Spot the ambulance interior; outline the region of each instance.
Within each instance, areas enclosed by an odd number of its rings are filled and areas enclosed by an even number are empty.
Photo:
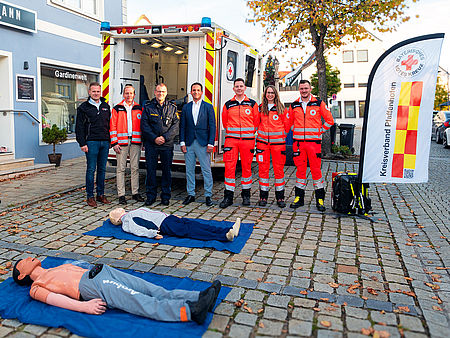
[[[154,97],[154,91],[157,84],[162,83],[166,84],[168,92],[167,99],[175,100],[180,110],[184,102],[188,102],[188,96],[189,90],[187,87],[188,53],[188,37],[170,37],[168,38],[151,38],[141,39],[140,74],[143,79],[149,98]]]

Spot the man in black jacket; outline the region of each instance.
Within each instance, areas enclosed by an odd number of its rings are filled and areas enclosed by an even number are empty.
[[[98,82],[94,82],[89,85],[89,98],[77,108],[76,129],[76,139],[80,146],[80,149],[85,153],[87,162],[86,177],[86,182],[87,204],[93,207],[97,206],[96,200],[106,204],[110,203],[105,196],[104,193],[106,166],[110,143],[109,129],[110,123],[110,108],[105,99],[101,97],[101,87]],[[94,197],[94,175],[97,168],[97,175],[96,179],[97,189],[97,197],[95,201]]]
[[[160,83],[154,92],[155,96],[151,101],[146,103],[143,110],[143,114],[141,122],[141,129],[145,150],[147,172],[146,183],[146,190],[147,198],[145,205],[149,206],[155,202],[157,193],[156,174],[156,168],[159,156],[162,165],[161,202],[164,205],[169,205],[169,201],[171,196],[171,166],[173,158],[174,140],[179,131],[179,122],[176,105],[166,100],[167,92],[166,84]]]

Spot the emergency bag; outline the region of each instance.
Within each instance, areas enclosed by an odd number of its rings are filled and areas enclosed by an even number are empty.
[[[355,173],[338,172],[332,174],[332,209],[338,213],[366,215],[371,209],[371,200],[368,193],[369,184],[364,183],[362,184],[358,184],[358,175]]]

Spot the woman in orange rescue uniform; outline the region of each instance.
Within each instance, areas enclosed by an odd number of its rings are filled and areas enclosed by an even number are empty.
[[[270,85],[264,91],[262,103],[259,107],[260,113],[260,124],[257,132],[256,151],[256,157],[259,167],[259,177],[260,195],[259,206],[266,206],[268,197],[269,185],[269,180],[270,160],[272,155],[272,163],[275,179],[275,195],[278,206],[283,209],[286,205],[284,199],[284,189],[285,185],[284,172],[284,167],[286,160],[286,136],[289,129],[289,121],[284,106],[280,101],[279,94],[274,86]]]

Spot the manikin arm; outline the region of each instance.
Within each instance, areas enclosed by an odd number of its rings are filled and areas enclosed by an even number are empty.
[[[106,308],[106,304],[103,300],[99,299],[93,299],[89,301],[79,301],[66,296],[61,294],[50,292],[47,297],[45,303],[62,308],[74,311],[86,313],[99,315],[105,312]]]

